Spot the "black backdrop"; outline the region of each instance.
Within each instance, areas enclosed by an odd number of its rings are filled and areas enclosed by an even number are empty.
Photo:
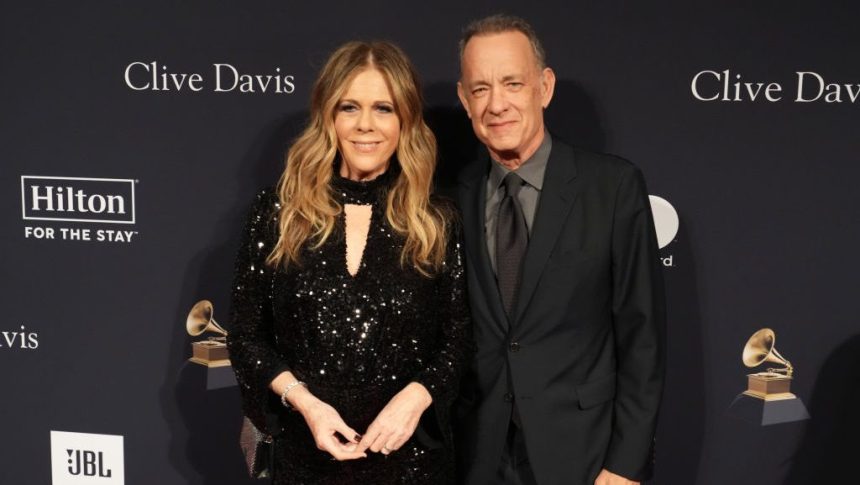
[[[570,142],[630,158],[645,171],[650,193],[668,200],[680,216],[680,231],[663,252],[669,309],[669,371],[659,431],[655,484],[736,484],[817,483],[822,472],[857,478],[849,457],[859,429],[860,338],[855,310],[858,231],[858,135],[860,76],[860,41],[855,26],[860,9],[845,2],[764,2],[539,2],[357,2],[6,2],[0,22],[0,107],[2,267],[0,484],[46,484],[52,481],[51,431],[123,436],[121,453],[103,458],[113,477],[63,482],[56,475],[73,455],[54,454],[55,483],[126,483],[199,484],[247,483],[238,446],[239,407],[236,387],[207,391],[202,369],[185,361],[191,353],[184,318],[193,303],[205,297],[214,303],[216,319],[226,326],[233,259],[244,215],[256,190],[277,180],[284,148],[303,125],[311,81],[330,50],[350,38],[386,38],[406,49],[423,76],[430,120],[441,142],[440,183],[448,183],[476,146],[455,94],[458,33],[468,20],[501,10],[527,17],[541,35],[560,83],[547,114],[551,131]],[[728,404],[746,385],[740,352],[749,335],[763,326],[776,330],[779,350],[797,367],[793,390],[808,406],[812,420],[760,427],[728,415]],[[33,181],[22,176],[123,179],[127,182],[54,180],[54,187],[85,187],[88,193],[114,194],[117,184],[134,185],[134,224],[24,219]],[[156,62],[158,73],[200,74],[194,89],[135,90],[126,83],[125,69],[134,62],[129,79],[136,88],[148,82],[143,66]],[[726,69],[732,100],[735,82],[780,84],[779,101],[768,101],[763,90],[753,99],[743,84],[739,101],[698,100],[690,84],[699,72],[698,97],[720,96]],[[230,64],[239,74],[281,76],[282,91],[242,93],[223,66],[219,92],[215,64]],[[72,239],[71,229],[90,229],[90,241]],[[99,230],[132,231],[119,242]],[[44,207],[41,216],[74,218]],[[802,76],[804,91],[798,100],[798,72],[816,72]],[[53,228],[54,239],[38,236]]]

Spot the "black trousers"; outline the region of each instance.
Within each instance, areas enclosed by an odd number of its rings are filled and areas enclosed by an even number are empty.
[[[494,485],[536,485],[537,483],[532,472],[528,457],[523,433],[518,420],[512,419],[508,426],[508,430],[506,442],[498,468]]]

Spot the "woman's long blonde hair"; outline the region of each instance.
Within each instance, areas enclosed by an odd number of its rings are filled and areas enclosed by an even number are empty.
[[[415,70],[406,56],[397,46],[387,42],[349,42],[336,50],[329,58],[314,85],[311,98],[309,123],[290,148],[286,157],[286,167],[277,185],[281,206],[279,210],[279,239],[265,262],[273,266],[300,263],[300,252],[307,242],[315,249],[321,246],[331,234],[343,209],[334,196],[329,184],[333,174],[338,145],[334,124],[337,107],[355,76],[366,69],[376,69],[384,76],[391,92],[401,128],[396,155],[390,163],[399,163],[400,171],[387,196],[385,215],[394,230],[406,238],[400,259],[403,266],[410,265],[426,276],[440,268],[445,256],[448,215],[441,208],[430,204],[429,198],[436,161],[437,149],[435,137],[423,120],[420,86]]]

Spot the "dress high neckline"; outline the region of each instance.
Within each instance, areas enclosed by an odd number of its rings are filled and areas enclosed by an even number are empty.
[[[331,180],[331,185],[336,196],[342,204],[350,204],[365,205],[372,204],[384,198],[396,177],[397,168],[392,163],[387,170],[383,173],[371,180],[365,181],[357,181],[342,177],[336,167]]]

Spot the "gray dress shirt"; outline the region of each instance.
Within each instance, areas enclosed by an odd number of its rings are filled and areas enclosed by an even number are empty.
[[[545,132],[543,141],[535,153],[528,159],[515,171],[526,183],[519,192],[518,199],[522,207],[529,234],[531,234],[533,224],[543,184],[545,172],[552,146],[552,139],[548,132]],[[501,186],[504,177],[511,171],[499,163],[492,161],[486,188],[485,237],[493,271],[496,272],[496,230],[499,205],[504,195],[504,190]]]

